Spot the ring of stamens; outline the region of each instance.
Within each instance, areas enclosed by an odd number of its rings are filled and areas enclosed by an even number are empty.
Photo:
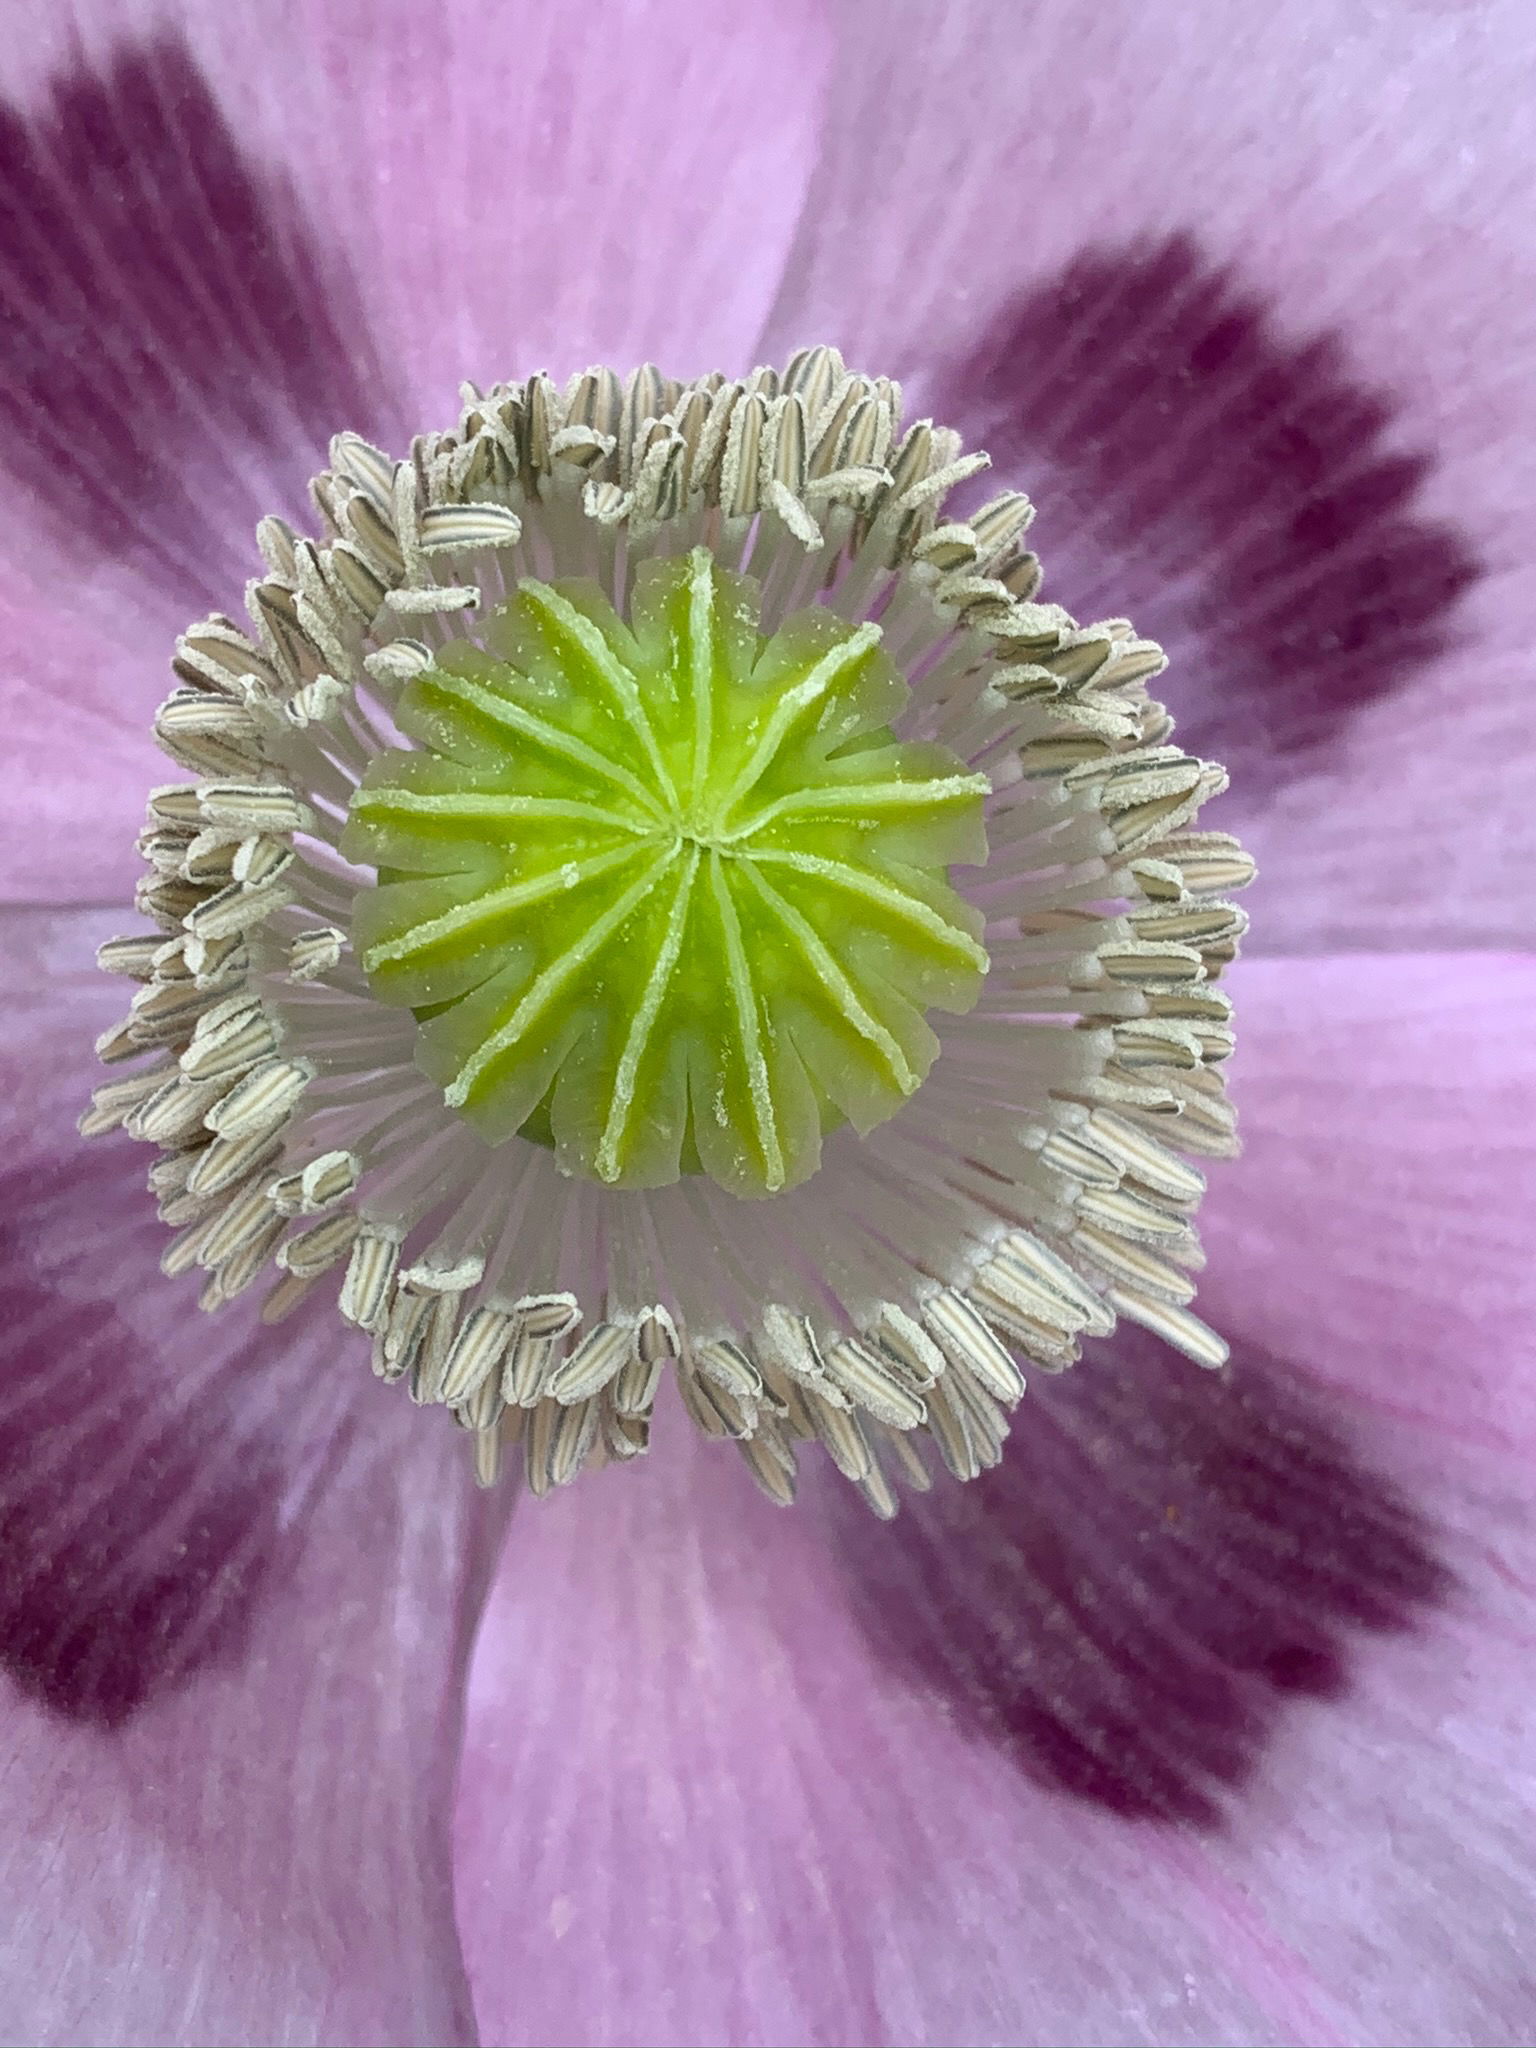
[[[894,1484],[927,1485],[926,1444],[962,1479],[995,1463],[1028,1370],[1058,1370],[1123,1314],[1213,1366],[1225,1348],[1191,1312],[1201,1157],[1235,1149],[1219,1068],[1231,1046],[1230,1005],[1216,984],[1244,926],[1230,896],[1253,872],[1240,847],[1195,823],[1223,772],[1181,753],[1148,686],[1163,657],[1119,619],[1084,627],[1034,597],[1039,568],[1022,543],[1031,508],[1015,492],[949,520],[945,495],[985,463],[927,420],[903,428],[899,391],[817,348],[741,382],[602,372],[467,393],[461,423],[397,461],[344,434],[315,490],[324,538],[262,522],[267,571],[247,592],[252,631],[216,615],[182,636],[156,736],[192,780],[151,793],[138,906],[155,929],[104,946],[102,966],[139,984],[128,1014],[98,1045],[114,1068],[81,1127],[125,1130],[159,1148],[149,1178],[174,1237],[165,1270],[203,1269],[210,1310],[277,1270],[265,1313],[275,1321],[330,1276],[342,1318],[371,1334],[375,1370],[468,1428],[485,1482],[515,1444],[536,1493],[644,1450],[657,1389],[669,1377],[700,1430],[736,1442],[760,1486],[787,1502],[803,1444],[817,1442],[880,1515],[896,1511]],[[508,606],[590,580],[621,621],[645,575],[680,575],[703,548],[723,589],[750,578],[766,640],[810,610],[850,647],[870,622],[911,694],[882,714],[897,748],[943,749],[985,811],[987,864],[935,842],[901,879],[990,963],[971,1009],[958,950],[920,1007],[958,998],[916,1088],[868,1037],[859,1054],[898,1106],[878,1122],[843,1081],[816,1113],[820,1168],[791,1185],[806,1155],[785,1147],[782,1191],[747,1093],[736,1120],[759,1133],[742,1199],[677,1148],[678,1180],[653,1187],[629,1115],[655,1101],[642,1041],[628,1081],[591,1092],[623,1113],[560,1131],[559,1087],[495,1145],[462,1112],[498,1113],[470,1079],[456,1108],[415,1057],[449,1011],[397,984],[384,909],[423,821],[368,808],[374,792],[410,793],[392,754],[466,641],[489,647]],[[658,962],[682,891],[708,905],[700,877],[731,862],[717,816],[676,837],[654,887]],[[765,880],[785,900],[844,880],[781,863]],[[658,785],[642,739],[617,756],[652,804]],[[781,810],[762,830],[814,834],[807,814]]]

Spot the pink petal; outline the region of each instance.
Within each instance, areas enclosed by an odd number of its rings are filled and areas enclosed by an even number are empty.
[[[1021,1772],[1015,1746],[979,1736],[920,1665],[902,1672],[885,1618],[935,1594],[909,1548],[892,1548],[880,1606],[857,1608],[811,1517],[774,1518],[702,1449],[644,1474],[604,1476],[591,1496],[520,1516],[476,1655],[459,1823],[460,1920],[483,2033],[496,2041],[822,2043],[856,2041],[1520,2041],[1530,1984],[1518,1932],[1532,1876],[1519,1770],[1529,1731],[1512,1599],[1497,1575],[1530,1566],[1509,1537],[1515,1498],[1486,1472],[1443,1476],[1432,1505],[1476,1526],[1452,1546],[1467,1589],[1433,1630],[1356,1654],[1347,1698],[1294,1696],[1285,1721],[1215,1832],[1192,1820],[1156,1828],[1117,1817],[1113,1803],[1041,1789]],[[1108,1688],[1099,1664],[1137,1680],[1136,1648],[1165,1629],[1194,1666],[1178,1614],[1145,1616],[1141,1638],[1052,1642],[1047,1576],[1024,1614],[993,1605],[998,1574],[1019,1596],[1033,1561],[1005,1522],[970,1562],[963,1543],[932,1628],[964,1643],[989,1635],[1026,1659],[1034,1628],[1055,1713]],[[1111,1616],[1147,1585],[1135,1551],[1103,1587]],[[1153,1693],[1137,1740],[1154,1754],[1166,1738]],[[1107,1491],[1085,1481],[1076,1507],[1087,1523],[1103,1517]]]
[[[754,1495],[730,1452],[674,1441],[640,1473],[603,1474],[582,1492],[518,1514],[473,1665],[457,1852],[460,1922],[484,2037],[505,2042],[736,2044],[1129,2039],[1127,2012],[1166,2008],[1169,2041],[1259,2039],[1260,2009],[1212,1972],[1214,1958],[1166,1895],[1144,1897],[1136,1835],[1059,1805],[1027,1786],[1002,1752],[971,1739],[885,1668],[864,1634],[814,1514],[780,1515]],[[1209,1988],[1191,2004],[1183,1989],[1190,1970]]]
[[[840,1517],[839,1548],[876,1648],[978,1733],[1000,1743],[1037,1782],[1129,1819],[1219,1826],[1233,1791],[1247,1787],[1296,1700],[1338,1698],[1348,1686],[1360,1632],[1401,1633],[1450,1590],[1425,1520],[1331,1428],[1319,1404],[1296,1392],[1292,1369],[1243,1344],[1228,1375],[1202,1376],[1145,1332],[1125,1326],[1110,1345],[1092,1347],[1087,1370],[1036,1383],[1005,1465],[969,1488],[937,1487],[890,1530],[850,1513]]]
[[[38,2042],[433,2043],[470,2040],[474,2030],[453,1927],[446,1823],[457,1747],[460,1676],[493,1528],[464,1483],[462,1447],[380,1393],[330,1307],[271,1331],[237,1306],[210,1322],[192,1308],[194,1283],[161,1281],[155,1266],[165,1235],[141,1186],[145,1152],[120,1140],[86,1149],[69,1128],[90,1080],[88,1038],[107,1018],[113,993],[89,963],[99,917],[10,913],[0,925],[8,989],[0,1061],[5,1170],[0,1215],[6,1393],[0,1409],[0,1686],[9,1731],[0,1868],[0,2004],[16,2037]]]
[[[1532,1220],[1529,963],[1376,961],[1303,967],[1286,961],[1245,968],[1250,1154],[1215,1200],[1208,1302],[1240,1342],[1230,1387],[1143,1342],[1108,1351],[1028,1398],[1010,1461],[975,1490],[937,1490],[893,1527],[856,1534],[810,1507],[780,1516],[747,1493],[725,1447],[687,1447],[519,1513],[476,1654],[459,1812],[460,1919],[486,2037],[591,2043],[929,2041],[1521,2042],[1536,1996],[1521,1930],[1532,1885],[1528,1393],[1529,1267],[1512,1262]]]
[[[345,262],[302,208],[280,160],[265,161],[174,31],[125,36],[123,23],[101,47],[58,49],[52,76],[0,111],[0,270],[9,316],[0,355],[0,414],[6,425],[6,463],[29,495],[7,505],[6,551],[38,573],[40,539],[55,540],[72,602],[100,607],[103,558],[131,572],[118,583],[154,608],[237,604],[250,570],[250,530],[262,507],[303,515],[305,482],[340,419],[372,432],[400,425],[395,392],[372,358]]]
[[[304,484],[338,423],[402,436],[391,392],[370,365],[346,281],[275,172],[257,160],[178,43],[160,38],[116,45],[96,69],[78,57],[30,87],[21,110],[0,108],[0,284],[9,316],[0,335],[0,424],[12,488],[0,519],[7,574],[0,609],[0,703],[12,741],[13,788],[0,831],[0,893],[51,902],[127,895],[145,791],[177,772],[148,742],[152,712],[170,687],[169,661],[176,631],[212,606],[239,612],[245,580],[260,567],[251,532],[266,510],[305,520]]]
[[[292,181],[303,216],[357,285],[362,319],[392,386],[408,397],[413,429],[455,416],[459,381],[524,375],[543,364],[562,377],[598,358],[626,367],[652,356],[680,374],[747,366],[794,227],[817,145],[828,29],[811,0],[755,8],[746,0],[605,0],[578,10],[514,8],[473,0],[423,10],[408,0],[293,0],[260,18],[213,6],[142,7],[95,0],[84,12],[86,49],[93,67],[125,43],[185,50],[257,165],[277,167]],[[38,29],[56,51],[67,38]]]
[[[143,863],[134,846],[149,789],[173,779],[177,770],[154,745],[150,732],[154,709],[170,686],[166,652],[173,641],[173,626],[153,654],[131,633],[127,648],[71,617],[55,593],[49,598],[13,579],[0,598],[0,715],[6,725],[11,783],[0,824],[0,901],[44,903],[117,900],[127,913]]]
[[[1210,1261],[1201,1286],[1202,1311],[1228,1334],[1259,1339],[1351,1403],[1495,1450],[1529,1455],[1536,1440],[1536,1266],[1530,1251],[1536,1220],[1536,958],[1466,954],[1244,962],[1232,976],[1240,1024],[1233,1085],[1244,1139],[1243,1157],[1215,1171],[1201,1226]]]
[[[1423,539],[1452,530],[1450,563],[1479,564],[1483,580],[1443,623],[1452,648],[1422,670],[1413,649],[1328,755],[1276,791],[1278,772],[1255,779],[1227,814],[1253,842],[1264,872],[1257,943],[1276,951],[1510,943],[1529,931],[1525,884],[1536,830],[1525,794],[1525,652],[1531,633],[1529,576],[1536,249],[1528,232],[1528,17],[1515,3],[1418,13],[1408,34],[1396,9],[1306,0],[1237,30],[1220,5],[1082,8],[1050,0],[1022,23],[988,6],[853,6],[834,98],[841,110],[806,210],[806,227],[770,329],[775,345],[826,333],[856,358],[907,376],[926,403],[952,396],[945,376],[1028,304],[1100,256],[1127,263],[1188,236],[1210,269],[1263,299],[1274,335],[1299,352],[1328,336],[1363,394],[1388,394],[1398,414],[1389,431],[1353,451],[1364,466],[1432,460],[1405,512]],[[1160,592],[1108,550],[1103,579],[1118,591],[1110,610],[1142,615]],[[1136,311],[1110,298],[1101,309],[1102,348],[1132,362]],[[1204,460],[1216,469],[1244,461],[1256,422],[1204,435]],[[1046,498],[1038,531],[1045,561],[1073,555],[1073,527],[1056,530]],[[1247,682],[1241,644],[1231,646],[1225,671],[1239,702]],[[1027,409],[1040,375],[1023,352],[1016,408]],[[1354,432],[1360,415],[1342,406],[1335,431]],[[1207,374],[1195,356],[1185,366],[1198,394]],[[1318,527],[1313,551],[1329,566],[1329,536]],[[1168,690],[1178,712],[1178,644]]]
[[[535,18],[485,2],[444,9],[323,4],[267,12],[91,6],[78,36],[68,18],[44,9],[6,54],[14,106],[0,105],[0,411],[5,463],[20,486],[0,511],[0,552],[11,567],[0,631],[0,691],[20,770],[0,835],[0,896],[68,901],[118,891],[145,786],[170,776],[137,741],[165,688],[174,631],[211,605],[238,613],[245,579],[260,569],[250,530],[270,510],[309,525],[303,489],[334,430],[353,427],[401,450],[413,432],[453,420],[460,379],[524,375],[546,360],[560,376],[602,355],[627,368],[654,354],[674,368],[745,367],[777,277],[814,151],[824,32],[810,5],[601,7]]]
[[[1457,527],[1425,517],[1418,501],[1433,463],[1399,447],[1398,403],[1370,380],[1344,334],[1292,332],[1240,261],[1216,264],[1187,232],[1162,239],[1088,249],[1017,297],[961,363],[947,367],[939,405],[1006,473],[1026,479],[1046,512],[1052,595],[1081,618],[1111,616],[1134,589],[1137,627],[1171,650],[1182,745],[1226,763],[1236,789],[1232,810],[1319,766],[1319,756],[1363,708],[1394,698],[1460,639],[1463,599],[1481,569]]]

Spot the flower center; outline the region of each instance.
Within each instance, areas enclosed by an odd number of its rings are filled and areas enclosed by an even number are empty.
[[[415,746],[379,755],[351,801],[343,853],[379,876],[358,898],[351,937],[375,997],[418,1017],[417,1061],[471,1125],[493,1143],[519,1134],[554,1146],[562,1170],[618,1187],[656,1187],[700,1171],[737,1195],[767,1196],[815,1173],[825,1132],[845,1121],[867,1134],[920,1086],[939,1048],[924,1011],[971,1009],[987,969],[980,914],[950,887],[949,866],[986,860],[981,806],[990,786],[942,745],[897,742],[888,723],[908,702],[907,686],[880,647],[881,631],[812,606],[763,637],[758,586],[700,549],[637,567],[625,622],[594,583],[526,581],[482,622],[479,641],[451,640],[400,697],[395,722]]]
[[[996,1464],[1029,1370],[1057,1371],[1126,1317],[1213,1367],[1226,1348],[1193,1312],[1202,1158],[1235,1149],[1221,1071],[1233,1038],[1220,972],[1236,953],[1251,862],[1231,838],[1196,826],[1225,772],[1182,752],[1149,685],[1164,657],[1119,617],[1084,625],[1037,597],[1028,500],[1011,490],[961,515],[945,501],[987,462],[930,419],[904,422],[899,388],[815,347],[742,379],[671,380],[653,366],[465,390],[458,425],[416,437],[403,460],[342,433],[314,485],[318,536],[264,519],[247,631],[216,613],[181,635],[156,737],[191,779],[150,791],[137,906],[153,927],[107,943],[101,964],[139,986],[98,1050],[112,1066],[81,1126],[152,1143],[167,1274],[204,1270],[201,1306],[215,1310],[267,1276],[266,1320],[333,1284],[338,1316],[370,1337],[373,1370],[464,1426],[486,1485],[515,1446],[534,1494],[646,1451],[654,1402],[669,1382],[701,1432],[736,1444],[763,1491],[787,1504],[805,1447],[816,1442],[883,1518],[930,1476],[925,1445],[960,1480]],[[940,1049],[926,1016],[950,1010]]]

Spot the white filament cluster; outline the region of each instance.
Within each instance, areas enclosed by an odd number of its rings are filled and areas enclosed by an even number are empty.
[[[1231,1045],[1228,1002],[1215,985],[1244,924],[1228,897],[1252,872],[1233,840],[1194,827],[1224,775],[1171,745],[1171,719],[1145,687],[1164,659],[1122,619],[1084,626],[1034,599],[1039,567],[1022,543],[1031,508],[1016,492],[949,520],[945,496],[986,462],[926,420],[904,427],[896,386],[847,373],[833,350],[816,348],[742,381],[590,373],[467,393],[457,429],[419,439],[403,462],[343,434],[314,490],[324,538],[262,522],[268,573],[249,589],[250,629],[216,616],[183,635],[157,736],[193,780],[151,794],[138,905],[155,929],[104,947],[101,964],[140,983],[128,1014],[99,1047],[125,1074],[101,1087],[83,1129],[125,1129],[160,1148],[150,1182],[176,1234],[166,1269],[203,1268],[209,1309],[275,1272],[273,1319],[329,1278],[343,1317],[371,1335],[375,1370],[467,1427],[487,1483],[515,1443],[536,1492],[645,1449],[653,1400],[668,1375],[702,1431],[733,1440],[774,1499],[792,1498],[798,1447],[817,1440],[881,1515],[895,1512],[894,1480],[926,1485],[925,1441],[961,1479],[996,1461],[1028,1369],[1059,1370],[1124,1314],[1213,1366],[1225,1349],[1188,1310],[1201,1254],[1191,1221],[1205,1184],[1189,1157],[1234,1149],[1219,1068]],[[984,914],[991,971],[976,1009],[942,1024],[940,1058],[912,1099],[868,1136],[836,1131],[812,1180],[768,1201],[742,1202],[700,1178],[642,1191],[564,1177],[540,1144],[485,1145],[414,1065],[414,1018],[373,1001],[348,939],[359,874],[336,851],[350,798],[372,758],[400,740],[390,712],[405,684],[527,578],[592,577],[620,610],[634,563],[700,547],[761,585],[764,630],[813,603],[852,623],[872,619],[913,694],[896,736],[940,742],[989,779],[989,864],[960,885]]]

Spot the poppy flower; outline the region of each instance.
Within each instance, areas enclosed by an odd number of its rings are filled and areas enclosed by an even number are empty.
[[[6,1010],[6,1419],[0,1436],[9,1753],[7,2006],[26,2039],[454,2041],[1520,2040],[1532,2010],[1519,1926],[1530,1893],[1525,1623],[1531,1062],[1519,465],[1530,343],[1519,203],[1528,36],[1513,13],[1306,6],[1239,33],[1216,9],[298,9],[268,21],[25,17],[1,137],[12,797],[1,841],[13,998]],[[1128,897],[1131,858],[1237,859],[1177,806],[1212,797],[1209,824],[1258,854],[1254,936],[1234,971],[1246,1152],[1211,1168],[1199,1325],[1134,1229],[1081,1206],[1042,1225],[1101,1255],[1031,1267],[1024,1169],[954,1080],[955,1045],[985,1044],[997,926],[1032,960],[1092,923],[1100,980],[1191,950],[1205,988],[1238,920],[1195,936],[1157,925],[1153,893]],[[143,1153],[75,1137],[147,797],[158,906],[185,918],[267,888],[293,991],[251,1016],[217,990],[171,1018],[175,975],[147,982],[176,1058],[278,1016],[280,1030],[211,1095],[212,1158],[319,1115],[314,1144],[241,1208],[160,1169],[161,1200],[235,1299],[202,1318],[186,1277],[166,1277]],[[238,610],[263,515],[271,588],[325,654],[338,557],[305,554],[303,494],[337,430],[330,538],[396,599],[353,746],[325,739],[333,660],[291,720],[291,818],[270,808],[272,778],[243,773],[248,697],[198,690],[240,640],[192,632],[160,723],[198,780],[186,818],[148,740],[188,621]],[[640,919],[649,951],[596,1028],[555,1044],[509,1037],[557,919],[495,933],[535,956],[483,1003],[484,963],[454,950],[506,875],[464,874],[463,817],[487,803],[571,860],[596,893],[557,936]],[[1115,1074],[1144,986],[1046,1035],[1044,1171],[1092,1189],[1090,1138],[1119,1137],[1101,1185],[1133,1203],[1178,1153],[1146,1133],[1156,1091]],[[1173,805],[1119,864],[1014,860],[1029,769],[1069,840],[1108,758],[1176,773],[1146,681],[1178,720],[1178,758],[1230,763],[1234,786],[1137,787],[1135,803]],[[832,1007],[853,1036],[835,1058],[751,1062],[750,1014],[795,1024],[832,993],[827,892],[857,895],[879,942]],[[1008,1239],[934,1301],[958,1249],[914,1162],[947,1135],[967,1171],[990,1172]],[[667,495],[732,389],[700,530],[617,581],[599,540],[679,507]],[[583,1293],[639,1254],[560,1204],[566,1165],[672,1276],[643,1316],[605,1327]],[[609,794],[509,780],[463,720],[550,722]],[[739,811],[820,781],[922,811],[921,827],[855,844],[816,818]],[[338,938],[280,886],[286,833],[372,871]],[[655,1027],[735,1017],[742,1081],[646,1080]],[[479,1490],[443,1417],[366,1372],[368,1346],[336,1314],[372,1326],[376,1369],[459,1408],[487,1478],[513,1435],[547,1501]],[[520,1208],[493,1244],[472,1144],[528,1155]],[[1009,1337],[1025,1377],[945,1432],[945,1394]],[[1130,661],[1100,718],[1045,724],[1072,663]],[[663,1406],[644,1458],[620,1374],[675,1370],[697,1429]],[[583,1315],[535,1331],[495,1281],[547,1245],[541,1301]],[[844,399],[871,445],[796,451],[792,417]],[[547,393],[575,474],[521,492],[500,460],[538,462]],[[785,1276],[872,1305],[840,1338],[813,1331]],[[731,1322],[702,1245],[725,1243],[737,1302],[772,1277],[776,1322]],[[947,634],[1016,630],[973,699]],[[699,663],[658,670],[647,617],[690,617]],[[706,906],[720,983],[672,1015]],[[578,645],[610,707],[571,710],[558,676]],[[350,1204],[372,1169],[404,1204],[393,1234]],[[839,705],[820,756],[771,705]],[[264,1322],[243,1285],[275,1253],[284,1322]],[[411,1201],[441,1204],[428,1252],[394,1252]],[[910,478],[901,419],[957,430]],[[1037,601],[1017,494],[1035,499],[1047,581]],[[724,721],[658,728],[626,696]],[[952,487],[942,527],[895,487]],[[627,387],[581,373],[603,360],[648,370]],[[216,908],[190,979],[216,980]],[[985,484],[956,467],[960,446],[993,458]]]

